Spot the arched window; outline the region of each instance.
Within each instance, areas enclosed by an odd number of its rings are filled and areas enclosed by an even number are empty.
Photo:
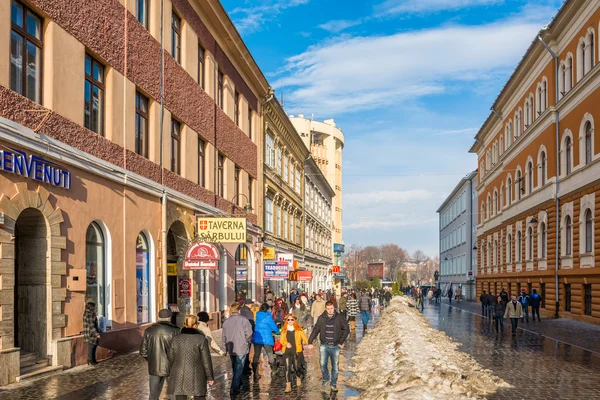
[[[572,144],[571,139],[568,135],[565,141],[566,166],[566,175],[568,175],[571,173],[572,159]]]
[[[496,239],[494,242],[494,250],[493,248],[494,254],[494,264],[496,267],[499,263],[499,257],[498,244]]]
[[[482,223],[485,219],[485,206],[484,202],[482,202],[481,207],[481,221]]]
[[[498,194],[495,190],[493,199],[494,203],[494,214],[497,214],[499,212],[498,203]]]
[[[586,253],[590,253],[592,252],[593,240],[593,228],[592,213],[590,209],[587,209],[585,213],[585,238],[586,242],[585,246],[585,251]]]
[[[567,78],[568,85],[566,91],[569,91],[572,87],[573,86],[572,73],[573,61],[572,57],[568,57],[568,71],[567,69],[568,76],[568,80]]]
[[[533,163],[529,161],[527,169],[528,168],[527,172],[528,176],[527,178],[528,180],[528,194],[531,194],[533,191],[533,178],[534,180],[533,173]]]
[[[590,31],[588,38],[590,51],[589,52],[589,57],[590,71],[594,66],[595,61],[594,58],[595,48],[594,33]]]
[[[517,233],[516,252],[516,256],[517,262],[521,262],[522,246],[522,235],[520,229]]]
[[[487,217],[490,218],[492,217],[492,205],[491,196],[489,193],[488,195],[487,201],[488,205],[488,212]]]
[[[542,97],[543,111],[545,111],[546,110],[548,105],[547,102],[547,83],[545,79],[542,83]]]
[[[105,296],[106,284],[106,246],[104,234],[98,223],[92,222],[88,227],[86,234],[86,270],[87,274],[86,281],[86,298],[96,301],[96,311],[97,315],[107,317],[108,314]]]
[[[507,263],[512,263],[512,235],[510,234],[508,235],[507,244]]]
[[[584,41],[581,44],[581,56],[583,77],[587,72],[587,66],[588,64],[586,58],[586,45]]]
[[[512,204],[512,182],[511,178],[508,179],[507,188],[507,204],[510,205]]]
[[[546,225],[543,221],[540,226],[540,233],[541,249],[541,253],[540,255],[542,259],[545,259],[546,257],[547,234],[546,229]]]
[[[530,227],[528,229],[528,260],[533,260],[533,229],[534,228]]]
[[[541,186],[544,186],[546,183],[546,155],[544,151],[542,151],[540,159],[541,177]]]
[[[525,104],[525,129],[527,129],[531,123],[530,118],[530,104],[528,99]]]
[[[542,89],[541,85],[538,89],[538,114],[541,114],[543,111],[543,102],[542,93]]]
[[[571,255],[572,253],[572,224],[571,217],[567,215],[565,222],[565,254],[567,255]]]
[[[517,172],[516,181],[518,185],[517,189],[518,193],[517,196],[518,200],[520,200],[522,196],[523,187],[522,184],[522,177],[521,172],[519,169]]]
[[[585,161],[586,165],[591,163],[592,159],[592,127],[590,122],[588,121],[585,126]]]
[[[567,81],[566,70],[566,66],[563,64],[561,68],[561,78],[562,88],[561,95],[563,96],[566,94],[567,90],[567,85],[566,87]]]
[[[139,233],[136,240],[136,283],[137,305],[137,323],[140,324],[150,322],[150,310],[151,306],[150,301],[150,284],[152,277],[150,273],[150,269],[149,248],[148,241],[144,233]]]

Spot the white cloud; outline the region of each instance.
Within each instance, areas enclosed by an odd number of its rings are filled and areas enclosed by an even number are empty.
[[[505,0],[387,0],[375,7],[378,15],[424,13],[429,13],[446,10],[453,10],[471,7],[492,5],[501,3]]]
[[[397,213],[393,213],[385,216],[373,217],[369,218],[365,217],[360,218],[349,224],[344,224],[344,230],[396,230],[400,228],[420,226],[437,222],[437,216]]]
[[[415,190],[399,191],[383,191],[345,194],[343,200],[345,205],[353,207],[372,206],[377,206],[385,203],[398,204],[402,204],[420,200],[425,200],[433,197],[433,193],[427,190],[419,189],[413,189]]]
[[[232,15],[236,28],[242,33],[248,33],[260,31],[266,23],[273,20],[279,14],[286,9],[306,4],[310,2],[310,0],[262,0],[254,3],[259,3],[250,7],[238,7],[232,10],[230,14]]]
[[[272,83],[277,88],[287,88],[289,112],[322,112],[326,110],[328,114],[378,108],[382,106],[396,105],[401,101],[442,93],[450,88],[463,88],[476,87],[496,77],[501,72],[505,74],[514,67],[537,32],[547,19],[543,16],[536,21],[517,17],[499,22],[477,26],[449,26],[384,36],[353,37],[343,36],[309,48],[301,54],[288,58],[285,67],[278,72],[280,78]]]
[[[325,30],[330,32],[337,33],[354,26],[360,25],[362,21],[360,20],[332,20],[318,26],[318,27]]]

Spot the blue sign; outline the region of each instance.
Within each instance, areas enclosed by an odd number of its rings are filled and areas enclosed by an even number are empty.
[[[348,277],[346,275],[340,274],[334,274],[333,277],[334,279],[347,280],[348,280]]]
[[[42,182],[67,189],[71,189],[71,173],[65,170],[57,164],[38,156],[29,155],[23,151],[12,148],[7,148],[0,151],[0,170],[12,173]]]
[[[264,278],[267,280],[284,280],[288,279],[289,273],[289,264],[286,262],[264,262]]]
[[[345,252],[345,246],[344,244],[340,244],[334,243],[333,248],[334,252],[343,253]]]

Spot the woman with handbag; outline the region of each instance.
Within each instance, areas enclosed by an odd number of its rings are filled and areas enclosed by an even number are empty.
[[[275,323],[271,314],[267,303],[263,303],[256,315],[255,330],[253,336],[254,354],[252,362],[252,368],[255,372],[254,379],[257,380],[261,377],[258,373],[258,366],[263,347],[267,354],[272,371],[275,371],[274,360],[275,362],[274,350],[273,348],[275,343],[274,341],[273,334],[279,334],[280,331]]]
[[[282,350],[284,357],[286,369],[286,387],[285,392],[287,393],[291,392],[292,375],[296,374],[296,384],[299,388],[302,384],[301,376],[301,370],[304,364],[303,343],[308,345],[308,339],[304,331],[297,321],[296,317],[292,314],[287,314],[285,318],[285,328],[282,328],[281,337]]]
[[[359,313],[359,306],[357,298],[355,293],[352,293],[347,303],[347,308],[349,324],[352,332],[353,331],[354,331],[356,327],[356,317]]]

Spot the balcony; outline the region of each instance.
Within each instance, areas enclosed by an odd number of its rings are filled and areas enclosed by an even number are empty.
[[[327,150],[326,146],[313,144],[311,147],[311,150],[313,157],[318,164],[321,163],[326,163],[327,161]]]

